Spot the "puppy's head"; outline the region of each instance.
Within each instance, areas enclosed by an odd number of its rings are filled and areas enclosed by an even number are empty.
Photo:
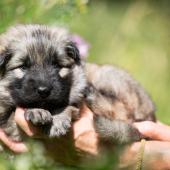
[[[12,97],[15,102],[15,104],[24,107],[36,107],[47,108],[51,109],[54,107],[62,107],[66,106],[69,102],[72,94],[73,88],[77,88],[75,83],[81,81],[76,79],[82,79],[83,75],[81,71],[82,76],[75,76],[75,70],[80,70],[77,68],[82,68],[78,50],[74,43],[72,43],[66,30],[62,28],[50,27],[39,25],[25,25],[27,26],[19,25],[21,26],[14,27],[10,29],[5,34],[1,36],[0,41],[0,63],[1,81],[5,80],[9,80],[9,89]]]

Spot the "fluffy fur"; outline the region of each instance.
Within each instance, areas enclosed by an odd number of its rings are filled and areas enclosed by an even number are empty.
[[[110,66],[100,66],[93,64],[86,64],[85,68],[82,60],[80,59],[79,52],[75,44],[71,41],[70,36],[66,30],[62,28],[37,25],[20,25],[11,28],[4,34],[0,38],[0,70],[1,74],[0,87],[0,126],[4,128],[9,135],[16,139],[20,136],[18,130],[12,117],[14,109],[18,106],[28,108],[25,114],[26,119],[31,121],[35,125],[39,126],[49,137],[57,137],[66,134],[71,125],[71,121],[74,115],[79,114],[79,109],[84,100],[94,114],[95,119],[94,123],[96,130],[101,138],[120,143],[125,143],[141,139],[139,132],[130,124],[135,121],[146,120],[155,120],[154,112],[155,110],[152,101],[140,85],[126,72],[118,68]]]
[[[149,96],[137,81],[132,78],[127,72],[122,69],[113,66],[107,65],[103,65],[101,66],[93,64],[87,64],[86,69],[86,77],[89,83],[86,100],[87,104],[95,114],[95,126],[97,131],[99,135],[102,139],[111,141],[116,142],[120,144],[140,140],[142,137],[134,126],[130,125],[134,122],[147,120],[154,121],[156,120],[155,114],[155,107],[152,101]]]
[[[86,85],[86,81],[83,69],[82,62],[79,57],[79,52],[75,45],[70,40],[69,35],[65,29],[36,25],[20,25],[15,27],[10,28],[6,33],[1,36],[0,41],[1,48],[0,57],[1,61],[0,62],[1,77],[0,86],[0,110],[1,126],[5,126],[10,127],[11,125],[6,122],[12,111],[14,111],[17,106],[28,108],[25,114],[26,119],[31,121],[35,125],[40,126],[48,136],[55,137],[66,134],[66,133],[70,126],[72,115],[79,110],[74,106],[78,106],[81,102],[83,95],[83,91]],[[5,131],[9,134],[8,127]],[[15,133],[10,132],[10,135]]]

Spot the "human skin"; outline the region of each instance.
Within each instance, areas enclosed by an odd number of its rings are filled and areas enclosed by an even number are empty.
[[[155,170],[170,169],[170,162],[169,164],[170,157],[170,127],[166,125],[159,122],[157,123],[152,122],[148,121],[138,123],[134,123],[134,126],[139,130],[141,134],[152,139],[152,140],[146,142],[145,145],[143,158],[144,164],[144,169],[151,169]],[[75,147],[83,151],[94,155],[98,155],[98,143],[99,141],[98,136],[95,132],[93,125],[93,114],[85,105],[81,111],[81,118],[75,122],[72,127],[73,129],[73,135],[74,143]],[[131,169],[135,167],[139,151],[141,146],[141,142],[136,142],[126,147],[121,156],[120,164]],[[40,134],[37,128],[29,122],[25,120],[24,115],[25,110],[21,108],[17,108],[15,114],[15,120],[18,125],[27,135],[31,137],[35,137]],[[4,132],[0,129],[0,140],[10,149],[16,153],[28,152],[27,144],[20,142],[15,142],[8,138]]]
[[[143,165],[142,165],[144,170],[166,170],[170,169],[170,127],[166,125],[159,122],[156,123],[148,121],[138,123],[134,123],[134,125],[140,132],[142,134],[145,136],[150,138],[151,140],[145,142],[143,158]],[[124,153],[121,156],[121,162],[123,166],[127,167],[132,170],[136,167],[139,155],[139,153],[141,149],[141,142],[136,142],[131,145],[125,149]]]
[[[75,142],[75,146],[79,148],[84,151],[86,151],[92,154],[97,154],[97,135],[94,130],[93,125],[93,116],[92,112],[88,109],[89,110],[84,110],[88,108],[85,108],[83,106],[81,113],[81,118],[73,124],[73,138]],[[14,118],[17,124],[27,135],[28,136],[33,138],[38,136],[41,134],[40,133],[37,128],[28,121],[25,119],[24,115],[25,109],[21,108],[18,107],[15,112],[15,114]],[[23,153],[28,151],[28,148],[26,144],[22,142],[15,142],[10,139],[3,131],[4,130],[0,129],[0,140],[11,150],[16,153]],[[90,137],[91,139],[90,141],[85,139]],[[84,141],[86,141],[86,142],[85,144]],[[88,141],[90,142],[88,143],[87,143]],[[85,124],[86,126],[83,125]]]

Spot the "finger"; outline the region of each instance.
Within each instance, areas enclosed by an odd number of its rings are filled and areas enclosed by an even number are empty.
[[[24,143],[20,142],[15,142],[10,139],[9,140],[9,136],[8,138],[7,136],[2,129],[1,131],[0,129],[0,139],[3,143],[5,145],[11,150],[16,153],[23,153],[28,151],[28,149],[26,145]]]
[[[80,115],[81,113],[81,118],[75,122],[74,122],[73,126],[74,138],[75,139],[80,135],[88,131],[94,131],[93,122],[93,114],[85,105],[81,108]]]
[[[74,123],[73,126],[74,137],[75,143],[75,147],[80,150],[96,155],[98,152],[98,137],[94,129],[93,124],[93,114],[91,110],[85,105],[84,104],[80,111],[81,117],[81,118]]]
[[[131,169],[134,169],[134,166],[137,167],[137,162],[139,162],[139,157],[142,161],[142,165],[145,166],[141,169],[145,168],[147,169],[158,170],[169,169],[170,167],[170,162],[169,164],[170,156],[170,152],[169,148],[170,146],[170,142],[154,141],[147,141],[142,147],[141,142],[138,142],[134,143],[128,147],[125,148],[124,152],[122,152],[120,161],[123,166],[124,167],[128,167],[128,170],[131,166]],[[142,155],[141,153],[141,146],[144,151]],[[137,168],[135,169],[139,169],[141,168]]]
[[[145,143],[145,147],[144,150],[145,148],[145,153],[149,153],[147,154],[153,153],[168,152],[170,156],[170,148],[169,150],[170,146],[170,142],[154,141],[153,139],[152,141],[148,141]],[[139,151],[139,150],[141,146],[141,142],[136,142],[132,144],[130,149],[133,151]]]
[[[75,141],[75,147],[80,150],[86,152],[91,153],[89,154],[97,155],[98,153],[98,142],[96,133],[95,133],[92,131],[88,131],[84,133],[83,133],[77,137],[77,139]]]
[[[88,108],[86,104],[83,104],[80,110],[81,117],[85,117],[89,119],[89,120],[93,120],[93,112]]]
[[[138,129],[141,134],[152,139],[164,141],[170,141],[170,127],[161,123],[157,123],[149,121],[146,121],[142,122],[134,123],[135,127]]]
[[[32,123],[26,120],[24,115],[25,111],[23,108],[18,107],[17,109],[16,107],[15,116],[14,118],[17,124],[27,135],[31,137],[34,136],[39,133],[37,128],[31,124]]]

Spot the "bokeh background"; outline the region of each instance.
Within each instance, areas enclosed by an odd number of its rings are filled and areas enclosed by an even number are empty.
[[[103,64],[107,63],[117,65],[129,71],[145,88],[147,90],[154,101],[157,109],[156,113],[159,120],[168,124],[170,124],[170,109],[169,105],[170,97],[170,28],[170,0],[26,0],[0,0],[0,32],[5,31],[10,26],[19,23],[35,23],[53,25],[61,25],[69,28],[72,32],[81,35],[90,45],[89,55],[87,61]],[[6,168],[6,165],[0,165],[0,169]],[[15,167],[10,167],[18,170],[16,165]]]

